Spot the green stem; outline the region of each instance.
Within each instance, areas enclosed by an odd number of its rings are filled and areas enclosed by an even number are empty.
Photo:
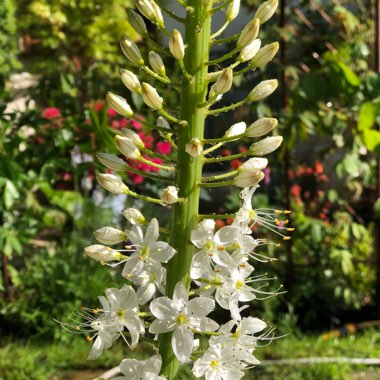
[[[181,107],[180,117],[187,123],[178,129],[178,155],[176,183],[179,190],[179,196],[185,200],[173,206],[173,217],[171,231],[171,246],[175,248],[177,253],[169,263],[167,269],[167,275],[166,296],[172,297],[176,284],[181,281],[189,290],[190,284],[189,272],[194,249],[190,241],[192,231],[198,223],[198,213],[200,188],[196,184],[201,181],[203,161],[201,156],[193,158],[186,152],[186,145],[194,138],[203,139],[206,110],[197,106],[205,101],[207,93],[207,67],[206,63],[209,59],[209,46],[211,30],[211,22],[210,5],[205,5],[203,0],[189,0],[185,26],[185,43],[187,47],[184,62],[186,70],[192,77],[190,80],[183,75],[182,82]],[[179,365],[178,361],[175,357],[171,345],[171,333],[159,335],[159,348],[163,361],[162,372],[170,380],[175,380]]]
[[[170,79],[166,77],[166,78],[161,76],[149,68],[150,67],[145,66],[140,67],[147,73],[156,79],[162,82],[162,83],[169,84],[171,83],[171,81]]]
[[[224,219],[235,218],[235,214],[201,214],[197,217],[199,217],[199,219]]]
[[[233,185],[234,183],[234,181],[232,180],[228,181],[218,182],[211,182],[201,183],[197,184],[201,187],[206,188],[222,187],[225,186]]]
[[[241,138],[245,137],[245,133],[237,135],[234,136],[217,138],[213,139],[206,139],[204,140],[204,144],[212,144],[221,142],[223,143],[240,140]]]
[[[206,62],[206,64],[212,66],[210,65],[215,65],[220,63],[235,55],[239,50],[238,48],[234,48],[234,49],[230,51],[230,52],[223,56],[217,59],[216,59]]]
[[[218,115],[218,114],[230,111],[242,106],[248,102],[245,98],[244,100],[241,101],[218,109],[209,110],[208,113],[210,115]]]
[[[212,44],[215,45],[223,44],[237,40],[239,38],[240,34],[236,34],[225,38],[221,38],[213,41]]]
[[[205,159],[205,163],[216,163],[225,161],[229,161],[234,159],[238,159],[244,157],[251,154],[249,150],[245,152],[244,152],[229,156],[223,157],[217,157],[207,158]]]
[[[154,198],[147,196],[141,195],[131,190],[128,190],[127,194],[139,199],[141,199],[151,203],[157,203],[155,204],[165,205],[160,199]]]
[[[202,177],[202,183],[210,182],[213,181],[217,181],[221,179],[227,178],[237,174],[238,172],[238,170],[233,170],[235,171],[228,172],[223,174],[211,176]]]

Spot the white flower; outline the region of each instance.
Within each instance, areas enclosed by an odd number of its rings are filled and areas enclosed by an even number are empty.
[[[215,344],[208,349],[202,357],[195,361],[192,371],[196,377],[200,377],[204,376],[206,380],[236,380],[240,379],[244,376],[244,372],[241,370],[246,366],[231,356],[229,348],[223,348],[221,344]]]
[[[122,154],[126,157],[132,159],[138,160],[141,158],[141,154],[137,146],[134,141],[129,138],[125,136],[117,135],[116,137],[115,135],[115,140],[117,147]]]
[[[150,309],[153,315],[157,318],[150,326],[149,331],[154,334],[159,334],[173,331],[171,342],[174,354],[180,362],[186,362],[190,356],[194,346],[194,338],[192,330],[203,332],[215,331],[218,327],[218,324],[206,316],[214,309],[215,304],[214,300],[204,297],[199,297],[189,300],[187,292],[183,284],[180,281],[175,288],[172,300],[167,297],[161,297],[152,301],[150,305]]]
[[[194,138],[187,144],[186,145],[185,150],[191,157],[195,158],[199,156],[202,152],[203,151],[203,147],[201,142],[198,138]]]
[[[154,110],[157,110],[162,108],[163,100],[163,98],[159,96],[159,95],[157,91],[154,87],[147,83],[143,82],[141,86],[142,92],[142,97],[145,104],[150,108]]]
[[[136,250],[126,262],[122,275],[127,278],[138,275],[150,265],[160,265],[160,263],[166,263],[174,256],[175,251],[168,243],[161,241],[157,241],[159,234],[159,225],[157,219],[152,219],[147,228],[144,236],[142,228],[138,225],[134,225],[131,230],[126,231],[128,237],[136,248]]]
[[[241,62],[245,62],[250,60],[257,54],[260,49],[261,45],[261,40],[259,39],[254,39],[254,40],[244,47],[240,53],[238,59]]]
[[[121,362],[120,367],[121,372],[126,376],[113,378],[113,380],[164,380],[167,378],[163,376],[159,376],[162,364],[162,360],[160,355],[155,355],[148,359],[149,360],[140,361],[133,359],[125,359]]]
[[[246,123],[244,122],[234,123],[225,133],[224,136],[227,137],[231,137],[240,135],[246,132]]]
[[[97,174],[96,177],[97,181],[107,190],[112,193],[121,194],[126,194],[129,192],[129,188],[125,185],[121,178],[117,176],[110,174],[107,173],[103,174]]]
[[[93,337],[88,336],[87,339],[91,342],[95,337],[95,340],[91,350],[87,358],[89,360],[93,360],[97,358],[102,354],[103,350],[111,347],[114,340],[115,340],[120,336],[116,327],[109,326],[106,322],[97,320],[90,324],[91,331],[96,333]]]
[[[170,205],[175,203],[178,202],[178,189],[174,186],[167,186],[163,191],[160,198],[164,204],[165,203],[166,205]]]
[[[107,297],[101,296],[99,298],[103,308],[103,313],[100,318],[103,318],[107,324],[113,328],[116,326],[120,333],[125,327],[131,335],[131,347],[135,346],[138,342],[140,335],[145,333],[144,324],[137,315],[138,307],[137,298],[134,290],[131,286],[125,285],[120,289],[112,288],[107,289],[105,293]]]
[[[192,261],[190,273],[192,279],[197,279],[203,276],[207,271],[211,270],[211,261],[225,267],[235,267],[235,264],[226,249],[240,234],[240,231],[238,227],[225,226],[220,229],[214,234],[215,221],[211,220],[203,220],[198,224],[197,228],[192,231],[191,240],[194,245],[201,250],[194,255]]]

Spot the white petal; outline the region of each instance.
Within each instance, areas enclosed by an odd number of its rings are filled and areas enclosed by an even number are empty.
[[[137,293],[138,303],[141,305],[143,305],[152,299],[155,293],[156,289],[155,285],[152,283],[146,283],[138,288]]]
[[[181,326],[176,329],[173,333],[171,342],[174,354],[180,362],[185,362],[190,357],[193,347],[193,342],[194,340],[193,335],[190,330],[185,327]]]
[[[144,242],[149,245],[154,242],[156,241],[159,236],[159,225],[157,219],[153,218],[155,219],[152,219],[147,228],[145,234]]]
[[[267,327],[266,323],[258,318],[248,317],[249,318],[244,318],[241,322],[241,333],[246,334],[254,334],[261,331]]]
[[[175,319],[176,315],[176,311],[173,306],[173,301],[170,299],[166,297],[159,297],[151,302],[150,307],[150,309],[153,315],[157,318],[163,320],[171,320]]]
[[[149,328],[149,332],[153,334],[158,334],[167,332],[172,331],[175,329],[176,325],[175,321],[165,320],[157,320],[153,321]]]
[[[199,317],[203,317],[207,315],[212,311],[214,310],[215,306],[215,302],[213,299],[205,297],[196,297],[188,302],[188,314],[195,318]]]
[[[179,305],[184,305],[188,300],[188,294],[183,283],[182,282],[178,282],[175,287],[173,296],[173,300],[174,304]]]

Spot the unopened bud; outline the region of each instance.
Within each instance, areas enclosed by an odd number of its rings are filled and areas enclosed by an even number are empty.
[[[123,171],[127,170],[129,166],[128,165],[124,160],[114,155],[106,153],[97,153],[96,155],[98,159],[103,165],[112,170],[117,171]]]
[[[247,98],[247,99],[252,102],[254,101],[258,101],[267,97],[273,93],[276,89],[278,85],[278,81],[276,80],[267,80],[260,82],[249,94]]]
[[[275,43],[268,44],[261,48],[253,58],[250,63],[250,66],[253,68],[259,67],[265,65],[272,60],[277,53],[279,49],[279,43],[277,42],[273,42]]]
[[[120,75],[121,79],[124,84],[131,92],[135,92],[139,93],[141,90],[141,86],[138,78],[135,74],[128,70],[122,69],[120,69]]]
[[[145,83],[142,83],[142,97],[145,104],[152,109],[157,110],[162,108],[163,98],[159,96],[159,95],[156,89],[147,83],[143,82]]]
[[[143,59],[140,51],[135,43],[127,38],[123,37],[120,43],[123,54],[133,63],[138,64],[136,65],[141,65],[145,64]]]
[[[194,158],[199,156],[202,152],[203,151],[203,147],[201,142],[198,138],[194,138],[187,144],[186,145],[185,150],[190,156]]]
[[[226,19],[229,21],[231,21],[235,19],[239,13],[240,7],[240,0],[232,0],[232,1],[228,6],[226,12]]]
[[[262,170],[266,168],[268,164],[268,160],[266,158],[258,157],[253,157],[248,160],[241,165],[237,170],[240,172],[242,172],[250,170],[254,170],[258,171]]]
[[[129,192],[129,188],[125,185],[121,178],[111,174],[97,174],[96,176],[97,180],[100,184],[102,186],[107,190],[112,193],[119,194],[126,194]]]
[[[126,239],[126,233],[122,231],[112,227],[104,227],[95,231],[94,236],[95,234],[95,237],[100,243],[110,245],[118,244]]]
[[[247,129],[246,134],[247,137],[259,137],[264,135],[268,133],[278,125],[278,123],[277,119],[273,118],[260,118],[249,126]]]
[[[122,254],[116,250],[110,248],[102,245],[96,244],[97,245],[92,245],[87,247],[84,249],[84,253],[91,258],[97,261],[104,262],[117,261],[121,259],[122,258]]]
[[[282,136],[272,136],[264,139],[254,144],[253,143],[249,149],[249,152],[253,155],[261,156],[266,155],[273,152],[274,151],[282,144],[283,138]]]
[[[133,116],[133,112],[131,108],[125,99],[111,92],[108,92],[106,96],[107,103],[109,104],[111,108],[115,110],[117,113],[128,118],[129,118]]]
[[[123,136],[118,135],[116,136],[115,137],[115,141],[118,148],[123,155],[128,158],[137,160],[140,159],[141,155],[139,150],[132,140],[128,138]]]
[[[138,134],[132,130],[127,128],[123,128],[122,131],[123,135],[129,139],[140,149],[145,148],[145,145]]]
[[[162,25],[163,23],[163,19],[161,11],[157,4],[152,0],[139,0],[135,3],[140,12],[148,19],[153,22],[153,23]]]
[[[153,51],[150,51],[148,55],[149,62],[153,70],[157,73],[162,76],[166,76],[166,72],[164,64],[162,59],[160,55]]]
[[[275,12],[278,6],[278,0],[268,0],[263,3],[258,9],[254,17],[260,19],[260,23],[263,24],[271,18]]]
[[[210,93],[209,96],[212,97],[228,92],[231,88],[233,83],[233,70],[230,66],[224,70],[217,80],[212,86],[210,89]]]
[[[256,18],[252,20],[246,25],[241,33],[237,42],[237,49],[241,49],[250,44],[253,40],[257,38],[259,32],[260,24],[260,20]]]
[[[181,33],[176,29],[174,29],[171,34],[169,41],[169,47],[170,51],[174,57],[178,60],[182,60],[184,57],[185,52],[185,48],[182,37]]]
[[[255,39],[249,44],[243,48],[238,58],[239,62],[245,62],[251,60],[258,52],[261,46],[261,40],[259,39]]]
[[[246,170],[240,173],[234,178],[233,183],[236,186],[243,188],[257,186],[260,181],[265,177],[264,173],[262,171]]]
[[[127,220],[133,225],[140,225],[144,223],[145,222],[145,218],[140,211],[134,208],[128,208],[124,210],[123,209],[122,213]]]
[[[244,122],[234,123],[225,133],[224,136],[227,137],[231,137],[240,135],[244,133],[245,133],[246,127],[246,123]]]
[[[172,186],[168,186],[168,187],[164,189],[162,193],[160,198],[162,202],[168,205],[174,204],[174,203],[178,202],[178,190],[176,187]]]
[[[165,128],[170,129],[170,125],[164,117],[160,116],[157,119],[157,126],[162,127],[160,128]]]
[[[147,33],[147,29],[144,21],[142,17],[137,13],[132,10],[129,9],[128,12],[128,16],[129,22],[133,29],[139,34],[143,35]]]

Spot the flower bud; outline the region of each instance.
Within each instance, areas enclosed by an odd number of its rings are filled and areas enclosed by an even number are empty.
[[[129,139],[140,149],[145,148],[145,145],[138,134],[132,130],[127,128],[123,128],[122,131],[123,135]]]
[[[250,154],[254,155],[261,156],[268,154],[274,151],[282,144],[283,138],[282,136],[273,136],[263,139],[256,143],[251,145],[249,149]]]
[[[241,165],[237,170],[241,172],[249,170],[254,170],[258,171],[262,170],[266,168],[268,164],[268,160],[265,158],[257,157],[253,157],[248,160]]]
[[[178,60],[182,60],[184,57],[185,52],[185,48],[181,34],[177,29],[174,29],[171,34],[169,41],[169,47],[170,51],[174,57]]]
[[[164,189],[162,193],[160,198],[164,204],[170,205],[176,203],[178,200],[178,190],[176,187],[172,186],[168,186],[168,187]]]
[[[212,86],[210,89],[209,97],[213,97],[227,92],[231,89],[233,82],[233,70],[230,66],[224,70],[217,80]]]
[[[228,6],[226,12],[226,18],[229,22],[233,20],[238,16],[240,8],[240,0],[232,0],[232,1]]]
[[[202,152],[203,151],[203,147],[200,140],[198,138],[194,138],[187,144],[186,145],[185,150],[190,156],[194,158],[199,156]]]
[[[260,181],[265,177],[264,173],[261,171],[249,170],[245,170],[240,173],[234,178],[233,183],[236,186],[244,188],[246,187],[250,187],[257,186]]]
[[[152,0],[137,0],[136,5],[139,10],[145,17],[151,21],[156,24],[163,24],[163,19],[161,11],[157,4]]]
[[[97,245],[92,245],[85,248],[84,253],[91,258],[97,261],[104,262],[117,261],[121,259],[122,258],[122,254],[116,250],[110,248],[102,245],[96,244]]]
[[[118,148],[122,154],[128,158],[137,160],[140,159],[141,155],[139,150],[135,143],[130,139],[127,137],[116,135],[115,137],[115,141]]]
[[[139,225],[144,223],[145,222],[145,218],[140,211],[134,208],[128,208],[124,210],[123,209],[122,213],[127,220],[133,225]]]
[[[139,34],[143,35],[147,33],[147,29],[144,21],[142,17],[137,13],[132,10],[129,9],[128,12],[128,16],[129,22],[134,30]]]
[[[160,55],[153,51],[150,51],[148,55],[148,59],[151,66],[153,70],[157,73],[162,76],[166,76],[166,72],[164,64],[162,59]]]
[[[96,155],[98,159],[103,165],[112,170],[117,171],[124,171],[128,169],[129,167],[127,163],[122,159],[114,155],[106,153],[97,153]]]
[[[249,44],[243,48],[239,55],[238,60],[241,62],[245,62],[251,60],[258,52],[261,46],[261,40],[259,39],[255,39]]]
[[[157,126],[164,128],[170,129],[170,125],[164,117],[160,116],[157,119],[157,123],[156,121]]]
[[[143,59],[140,51],[135,43],[127,38],[123,37],[120,43],[123,54],[133,63],[138,64],[136,65],[141,65],[145,64]]]
[[[260,23],[263,24],[271,18],[275,12],[278,6],[278,0],[268,0],[263,3],[258,9],[254,17],[260,19]]]
[[[128,70],[122,69],[120,69],[120,75],[121,79],[124,84],[131,92],[135,92],[139,93],[141,90],[141,86],[138,78],[135,74]]]
[[[133,116],[133,112],[131,108],[125,99],[111,92],[107,92],[106,98],[107,102],[110,106],[113,109],[119,114],[128,118],[132,117]]]
[[[104,227],[95,231],[94,236],[95,234],[95,237],[100,243],[110,245],[118,244],[126,239],[126,233],[122,231],[112,227]]]
[[[246,123],[244,122],[234,123],[225,133],[224,136],[227,137],[231,137],[243,134],[244,132],[245,134],[246,127]],[[232,141],[234,141],[233,139]]]
[[[154,110],[157,110],[162,108],[163,98],[159,96],[159,95],[156,89],[147,83],[143,82],[145,83],[142,83],[142,97],[145,104],[149,107]]]
[[[278,123],[277,119],[273,118],[260,118],[249,126],[247,129],[246,134],[247,137],[259,137],[264,135],[268,133],[278,125]]]
[[[241,33],[237,42],[237,49],[241,49],[250,44],[253,40],[257,38],[259,32],[260,24],[260,20],[256,18],[252,20],[246,25]]]
[[[261,48],[253,58],[250,63],[250,66],[253,68],[259,67],[265,65],[272,60],[277,53],[279,49],[279,43],[277,42],[273,42],[275,43],[268,44]]]
[[[276,80],[267,80],[260,82],[249,94],[247,98],[247,99],[252,102],[254,101],[258,101],[267,97],[273,93],[276,89],[278,85],[278,81]]]
[[[96,176],[97,180],[100,184],[102,186],[107,190],[112,193],[119,194],[126,194],[129,192],[129,188],[125,185],[121,178],[111,174],[97,174]]]

